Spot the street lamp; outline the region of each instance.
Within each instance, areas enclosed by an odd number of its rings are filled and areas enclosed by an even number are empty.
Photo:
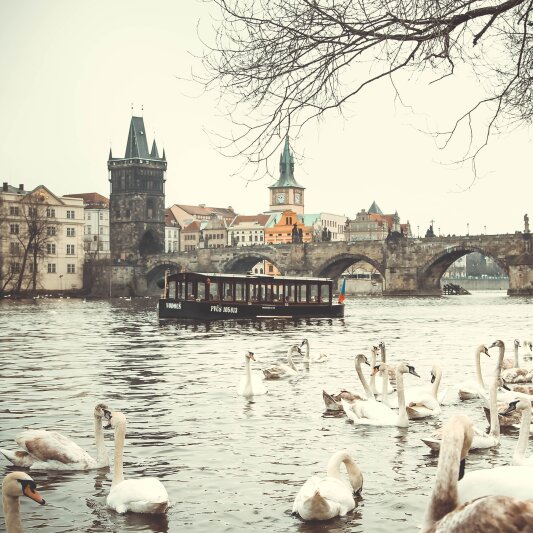
[[[62,281],[63,275],[61,275],[63,274],[59,275],[60,287],[60,293],[62,290]]]
[[[417,225],[417,238],[421,237],[420,236],[419,229],[419,225]]]
[[[484,233],[486,236],[486,225],[484,225]]]
[[[467,236],[469,236],[469,224],[467,221]]]

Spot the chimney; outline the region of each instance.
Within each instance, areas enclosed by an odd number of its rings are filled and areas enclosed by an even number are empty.
[[[3,189],[2,187],[3,192],[7,192],[8,190],[8,184],[7,182],[3,182]]]
[[[19,184],[19,187],[18,192],[21,193],[24,191],[24,184]]]

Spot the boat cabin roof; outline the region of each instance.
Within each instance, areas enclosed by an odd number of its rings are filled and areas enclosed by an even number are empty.
[[[209,281],[213,282],[222,281],[239,281],[260,282],[283,283],[287,281],[297,283],[333,283],[333,280],[329,278],[303,277],[295,276],[276,276],[265,274],[236,274],[214,273],[182,272],[169,275],[167,281],[181,281],[186,280]]]

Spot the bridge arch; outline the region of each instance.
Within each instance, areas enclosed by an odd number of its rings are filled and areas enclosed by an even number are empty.
[[[343,253],[331,257],[316,269],[315,275],[319,277],[327,277],[338,280],[342,273],[351,265],[358,262],[366,262],[375,268],[381,275],[384,280],[385,278],[385,270],[382,264],[368,256],[363,254],[351,253]]]
[[[491,258],[509,277],[509,266],[489,249],[482,247],[474,246],[456,245],[458,246],[448,247],[434,256],[421,267],[419,271],[419,287],[425,289],[436,289],[440,290],[440,281],[443,275],[454,262],[460,258],[471,253],[477,253]]]
[[[161,261],[163,262],[158,262],[151,265],[150,270],[148,270],[145,277],[146,281],[147,289],[150,294],[158,294],[160,291],[160,287],[158,286],[158,282],[165,277],[165,273],[167,270],[171,273],[181,272],[183,266],[178,263],[174,262],[166,261]]]
[[[269,255],[256,251],[247,249],[246,252],[240,253],[236,253],[223,267],[223,273],[245,274],[251,271],[252,268],[258,263],[262,261],[267,261],[276,267],[282,275],[285,273],[285,269],[274,259]],[[250,249],[254,247],[246,247]]]

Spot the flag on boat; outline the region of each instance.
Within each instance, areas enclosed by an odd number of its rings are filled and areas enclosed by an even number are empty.
[[[343,278],[343,279],[339,296],[338,303],[340,304],[344,303],[345,297],[346,282],[346,278]]]

